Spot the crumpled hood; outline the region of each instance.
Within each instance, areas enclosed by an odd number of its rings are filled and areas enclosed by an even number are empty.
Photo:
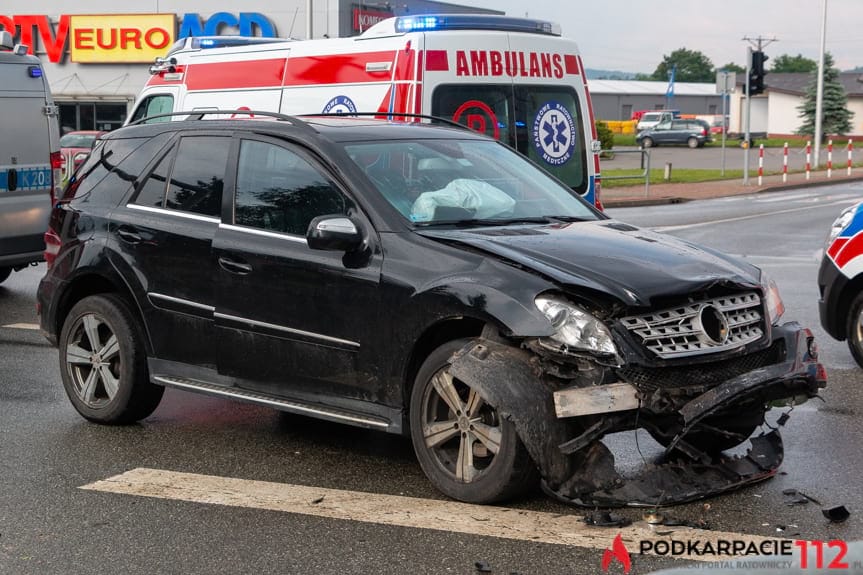
[[[639,228],[613,220],[601,221],[554,224],[536,226],[482,227],[467,229],[421,229],[416,232],[425,237],[464,244],[519,264],[547,276],[565,286],[587,287],[611,294],[629,305],[648,306],[655,297],[687,294],[716,284],[757,286],[760,274],[757,268],[739,259],[666,235]]]

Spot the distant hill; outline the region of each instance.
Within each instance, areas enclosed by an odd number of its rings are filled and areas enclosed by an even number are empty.
[[[636,78],[636,73],[627,72],[612,70],[606,70],[586,68],[585,70],[588,79],[624,80],[632,80]]]

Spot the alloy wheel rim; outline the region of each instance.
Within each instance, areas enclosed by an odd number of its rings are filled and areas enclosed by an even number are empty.
[[[422,408],[422,439],[437,465],[458,482],[471,483],[488,470],[500,449],[502,434],[500,422],[496,410],[486,403],[478,393],[459,380],[453,378],[445,368],[438,371],[432,378],[431,384],[425,390]]]
[[[91,313],[78,318],[72,328],[70,340],[66,347],[66,368],[72,382],[74,391],[79,400],[92,409],[103,408],[113,400],[119,390],[119,376],[122,365],[119,340],[111,327],[103,318]]]
[[[863,307],[862,305],[858,312],[856,320],[855,325],[854,335],[856,336],[854,343],[858,350],[863,354]]]

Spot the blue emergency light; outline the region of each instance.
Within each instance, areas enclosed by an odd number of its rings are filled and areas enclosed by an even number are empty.
[[[29,77],[34,78],[40,78],[44,75],[41,67],[37,66],[28,66],[28,73]]]
[[[398,17],[395,24],[396,32],[403,33],[423,31],[462,30],[489,30],[519,32],[557,36],[561,35],[560,25],[551,22],[531,19],[492,15],[460,14],[445,14],[443,15],[423,15]]]

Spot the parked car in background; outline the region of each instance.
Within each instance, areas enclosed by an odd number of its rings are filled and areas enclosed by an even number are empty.
[[[691,119],[676,119],[664,121],[653,128],[640,132],[636,138],[636,142],[640,147],[649,148],[659,145],[680,144],[685,144],[691,148],[701,147],[707,142],[712,141],[709,124],[703,120]]]
[[[2,113],[2,129],[0,133],[0,282],[5,281],[12,273],[42,260],[45,248],[44,235],[47,229],[55,188],[61,182],[58,115],[40,60],[36,56],[27,55],[25,46],[15,46],[11,33],[0,30],[0,109]]]
[[[843,210],[832,226],[827,239],[818,277],[819,293],[819,307],[821,323],[827,333],[839,341],[847,340],[848,346],[856,362],[863,368],[863,202]]]
[[[658,111],[644,112],[641,116],[636,125],[636,133],[652,128],[662,122],[669,121],[679,117],[679,111],[675,110],[662,110]]]
[[[101,131],[73,131],[62,136],[59,141],[60,146],[63,157],[62,168],[65,178],[68,178],[81,163],[86,159],[98,138],[107,132]]]
[[[778,432],[753,438],[749,463],[717,455],[748,440],[775,401],[813,397],[826,382],[810,330],[780,320],[784,309],[775,284],[748,262],[606,217],[570,188],[509,147],[473,131],[424,123],[340,116],[278,117],[278,121],[194,119],[124,127],[105,136],[73,177],[53,211],[48,237],[60,248],[46,257],[48,268],[37,292],[42,330],[59,350],[60,376],[71,403],[84,418],[106,424],[132,423],[154,412],[166,386],[243,401],[333,421],[411,436],[421,468],[438,490],[472,504],[500,501],[535,487],[540,475],[556,497],[586,505],[665,505],[711,495],[772,476],[783,458]],[[649,479],[620,476],[601,440],[606,434],[643,427],[661,444],[688,456],[643,469]],[[226,117],[239,111],[214,110]]]

